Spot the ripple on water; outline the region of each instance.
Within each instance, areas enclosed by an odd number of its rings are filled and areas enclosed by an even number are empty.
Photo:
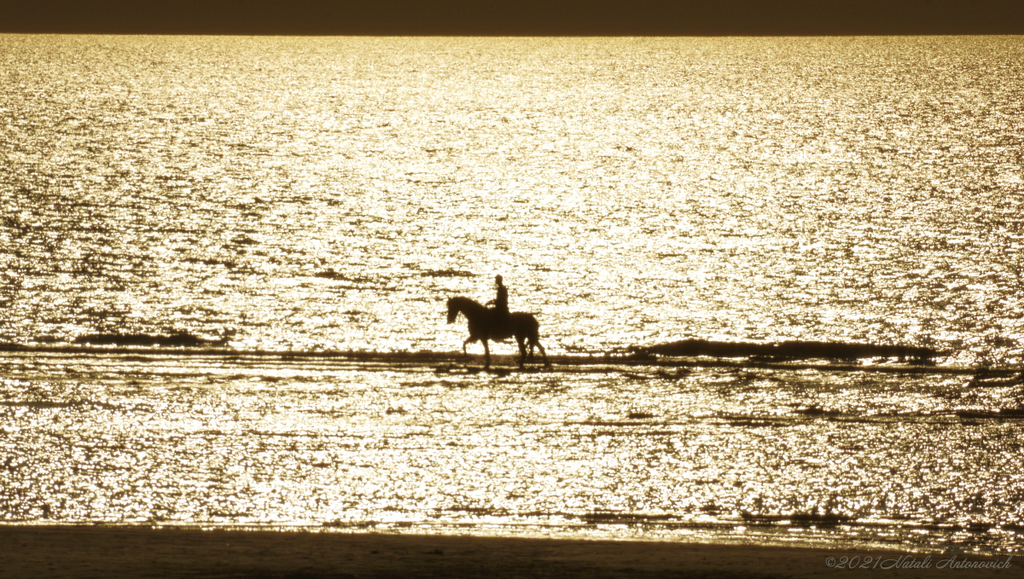
[[[1012,466],[1020,450],[1019,419],[964,415],[961,410],[981,405],[975,389],[941,375],[904,375],[773,369],[699,369],[674,373],[639,366],[624,372],[564,372],[436,375],[430,367],[383,370],[293,364],[283,377],[277,361],[226,361],[209,371],[213,379],[182,385],[172,366],[122,359],[121,371],[133,376],[134,386],[110,388],[103,377],[44,383],[6,379],[3,392],[5,521],[30,520],[250,524],[480,526],[631,536],[641,527],[648,536],[681,539],[700,532],[721,538],[761,535],[815,541],[907,541],[926,547],[942,540],[997,551],[1017,544],[1023,480]],[[1018,386],[987,389],[983,399],[999,403]],[[90,366],[90,358],[75,357],[78,366]],[[53,399],[78,401],[51,405]]]
[[[967,385],[954,374],[829,373],[817,369],[561,370],[533,373],[436,373],[422,365],[260,358],[254,351],[449,352],[467,337],[464,324],[444,324],[443,298],[460,294],[487,301],[495,272],[506,276],[513,309],[537,312],[549,353],[600,352],[689,338],[732,341],[835,340],[932,347],[949,352],[939,365],[1013,366],[1022,360],[1020,138],[1021,44],[1012,38],[734,39],[597,39],[137,38],[4,36],[6,70],[19,79],[0,95],[9,160],[0,169],[0,341],[65,345],[89,335],[194,336],[242,351],[237,357],[156,355],[136,348],[124,356],[6,354],[0,381],[0,519],[7,521],[165,522],[195,524],[469,525],[644,537],[678,538],[708,531],[713,537],[946,544],[1012,551],[1021,545],[1020,384]]]

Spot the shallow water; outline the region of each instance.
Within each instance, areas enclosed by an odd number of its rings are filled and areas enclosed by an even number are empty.
[[[974,388],[956,369],[980,365],[1017,369],[1022,355],[1022,44],[1019,38],[717,39],[445,39],[0,36],[0,136],[5,162],[0,167],[0,341],[56,348],[3,354],[0,374],[3,458],[0,520],[365,527],[470,528],[471,532],[594,533],[623,537],[892,542],[935,548],[1019,549],[1023,514],[1019,471],[1021,384]],[[537,312],[548,353],[597,353],[685,338],[756,341],[837,340],[935,347],[943,352],[933,375],[778,367],[557,367],[551,373],[437,373],[433,364],[263,356],[268,351],[454,352],[465,337],[465,326],[444,323],[444,300],[454,294],[490,300],[494,273],[506,277],[512,309]],[[55,351],[93,334],[169,335],[177,331],[217,340],[240,355],[174,356],[139,347],[121,354]]]
[[[1023,479],[1015,465],[1021,450],[1021,412],[1002,417],[997,409],[1018,406],[1024,387],[967,388],[965,376],[801,369],[622,366],[567,366],[539,372],[465,373],[460,366],[357,361],[341,358],[308,358],[14,353],[3,358],[10,377],[3,381],[4,515],[7,521],[103,522],[140,524],[297,525],[335,529],[400,529],[683,539],[858,544],[1007,551],[1020,548]]]

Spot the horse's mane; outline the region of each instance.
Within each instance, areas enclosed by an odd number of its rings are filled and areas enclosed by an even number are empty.
[[[449,303],[456,305],[463,306],[468,306],[474,309],[479,310],[485,310],[488,308],[486,306],[468,297],[462,296],[457,296],[449,299]]]

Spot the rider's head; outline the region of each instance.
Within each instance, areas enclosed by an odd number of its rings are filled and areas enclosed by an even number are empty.
[[[501,286],[503,283],[503,279],[501,275],[496,275],[495,280],[496,285]]]

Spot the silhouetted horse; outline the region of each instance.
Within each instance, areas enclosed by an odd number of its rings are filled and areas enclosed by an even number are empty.
[[[488,340],[498,342],[514,336],[518,344],[521,355],[519,365],[522,369],[527,356],[526,344],[528,340],[530,348],[529,354],[532,361],[534,346],[539,349],[543,357],[545,366],[550,367],[543,347],[539,342],[539,323],[532,314],[520,312],[512,312],[509,317],[509,323],[503,327],[497,327],[493,310],[467,297],[453,297],[448,300],[447,320],[449,324],[454,323],[460,313],[466,317],[470,334],[463,344],[464,354],[468,354],[467,344],[481,340],[485,350],[485,367],[489,368],[490,360]]]

